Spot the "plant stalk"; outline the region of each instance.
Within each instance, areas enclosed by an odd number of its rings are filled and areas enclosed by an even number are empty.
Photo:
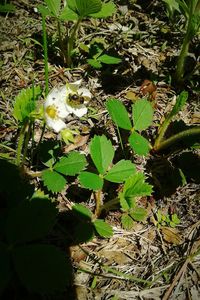
[[[43,44],[44,56],[45,72],[45,96],[47,95],[49,91],[48,78],[49,78],[48,73],[48,53],[47,40],[46,23],[45,17],[42,14],[42,23],[43,39]]]
[[[70,68],[72,64],[72,62],[71,57],[73,49],[74,49],[74,45],[76,37],[77,31],[78,33],[79,26],[82,20],[83,19],[79,18],[72,29],[72,31],[69,38],[68,42],[67,53],[67,64]]]
[[[178,142],[183,139],[187,137],[196,135],[200,135],[200,126],[199,126],[189,129],[183,131],[178,133],[173,136],[154,146],[154,151],[158,152],[165,149],[169,147],[173,144]]]
[[[20,131],[19,139],[17,149],[16,163],[19,167],[21,163],[21,157],[23,145],[25,136],[26,126],[27,128],[27,123],[25,123],[22,127]]]
[[[100,213],[101,213],[102,199],[102,190],[98,190],[100,191],[96,191],[95,194],[96,206],[95,213],[95,217],[99,217]]]

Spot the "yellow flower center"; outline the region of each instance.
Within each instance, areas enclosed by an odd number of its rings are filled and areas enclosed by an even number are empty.
[[[49,117],[53,119],[55,119],[57,115],[57,110],[55,106],[53,105],[51,105],[46,108],[46,112]]]

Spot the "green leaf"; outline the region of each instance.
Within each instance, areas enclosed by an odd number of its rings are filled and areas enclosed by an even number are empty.
[[[133,198],[141,196],[150,196],[152,192],[152,186],[145,182],[145,177],[143,173],[140,172],[136,173],[127,179],[124,185],[123,192],[123,194],[127,202]]]
[[[34,88],[23,89],[20,93],[16,96],[14,105],[13,114],[16,120],[23,123],[25,121],[30,117],[31,112],[32,112],[35,110],[36,106],[36,101],[40,95],[41,94],[41,90],[39,86],[34,86]]]
[[[77,174],[84,169],[87,164],[87,163],[86,159],[84,155],[74,151],[69,153],[68,157],[62,157],[59,162],[55,164],[54,169],[55,170],[65,175],[72,176],[76,175]]]
[[[111,16],[116,12],[116,8],[115,4],[111,1],[102,3],[102,7],[100,11],[96,13],[90,14],[91,17],[96,18],[106,18]]]
[[[127,130],[131,130],[132,126],[131,122],[129,118],[128,113],[125,107],[121,101],[116,99],[109,99],[106,104],[106,107],[114,123],[119,127]]]
[[[113,230],[111,226],[102,220],[100,219],[98,219],[93,222],[95,229],[100,236],[107,238],[111,237],[113,234]]]
[[[0,296],[1,294],[1,293],[7,286],[11,278],[12,273],[11,272],[10,255],[10,254],[6,245],[2,243],[0,243],[0,264],[1,268],[0,277]]]
[[[107,174],[104,178],[109,181],[113,182],[120,183],[126,180],[129,176],[134,174],[136,172],[136,168],[134,164],[131,161],[127,160],[121,160],[109,170]]]
[[[68,3],[69,8],[72,10],[82,18],[89,16],[91,14],[99,12],[101,10],[102,4],[101,0],[69,0]]]
[[[78,15],[66,5],[61,12],[60,17],[59,15],[59,19],[63,20],[64,21],[71,21],[78,20]]]
[[[91,219],[92,217],[92,213],[89,209],[84,206],[80,204],[76,204],[72,206],[72,210],[79,214],[79,215],[83,215],[85,219],[86,216],[87,219]]]
[[[104,54],[104,55],[98,57],[98,61],[102,62],[100,63],[109,64],[119,64],[122,60],[119,58]]]
[[[144,99],[140,100],[138,100],[133,106],[133,113],[134,129],[139,131],[143,130],[147,128],[151,125],[153,118],[153,109],[150,102],[148,100]]]
[[[170,114],[170,118],[171,118],[177,114],[184,106],[188,98],[188,92],[186,91],[182,91],[180,95],[177,97],[176,102]]]
[[[57,210],[54,204],[47,198],[33,198],[33,199],[24,201],[17,206],[13,208],[10,212],[8,216],[6,227],[6,236],[8,241],[12,244],[29,242],[43,237],[49,233],[55,223],[57,215]]]
[[[143,208],[139,207],[134,208],[130,213],[131,217],[136,221],[144,221],[146,219],[147,215],[147,210]]]
[[[113,159],[114,155],[114,149],[110,141],[103,135],[101,136],[96,136],[91,140],[90,147],[90,154],[95,165],[97,169],[100,174],[104,174],[107,170]]]
[[[128,230],[132,228],[134,224],[134,222],[132,218],[128,215],[127,214],[123,214],[121,218],[121,222],[124,229]]]
[[[81,184],[84,188],[90,189],[95,191],[100,190],[102,189],[103,185],[103,179],[101,178],[96,174],[88,172],[81,172],[81,173],[78,178]]]
[[[143,155],[145,156],[149,153],[150,147],[148,140],[146,139],[142,136],[136,132],[134,131],[129,137],[129,142],[131,147],[135,152],[135,153],[139,155]]]
[[[18,275],[21,282],[27,289],[33,292],[50,294],[55,292],[64,290],[71,280],[71,276],[72,272],[70,263],[65,253],[61,251],[55,247],[51,245],[36,245],[29,245],[18,247],[13,250],[13,258],[14,262],[15,270]]]
[[[56,193],[57,192],[61,192],[64,188],[66,183],[66,179],[61,175],[56,172],[55,172],[51,170],[46,170],[42,171],[42,179],[44,184],[47,188],[48,190]]]
[[[59,15],[60,10],[61,6],[61,0],[44,0],[48,8],[54,15],[54,16],[58,17]]]
[[[180,224],[180,220],[178,216],[176,215],[178,214],[173,214],[171,218],[172,218],[172,222],[176,224],[174,225],[176,225]]]
[[[0,4],[0,12],[3,13],[15,12],[16,11],[16,7],[12,4],[11,3],[7,3],[3,5]]]
[[[99,69],[103,66],[102,65],[98,60],[94,59],[87,59],[88,64],[97,69]]]

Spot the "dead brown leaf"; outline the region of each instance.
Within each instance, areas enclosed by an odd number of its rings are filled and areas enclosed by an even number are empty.
[[[163,236],[163,239],[167,242],[175,245],[179,245],[183,243],[183,238],[180,233],[178,229],[169,227],[161,227],[161,232]]]

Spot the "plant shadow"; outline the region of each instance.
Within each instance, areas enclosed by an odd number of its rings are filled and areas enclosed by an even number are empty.
[[[73,268],[70,253],[70,246],[85,242],[91,239],[94,234],[94,228],[90,218],[86,216],[80,211],[75,210],[67,211],[63,213],[59,212],[55,202],[41,192],[34,192],[34,188],[19,170],[16,166],[5,160],[0,159],[0,169],[3,175],[0,184],[0,260],[1,267],[0,280],[0,299],[14,299],[18,300],[27,299],[44,299],[45,296],[49,299],[77,299],[76,290],[74,284]]]

